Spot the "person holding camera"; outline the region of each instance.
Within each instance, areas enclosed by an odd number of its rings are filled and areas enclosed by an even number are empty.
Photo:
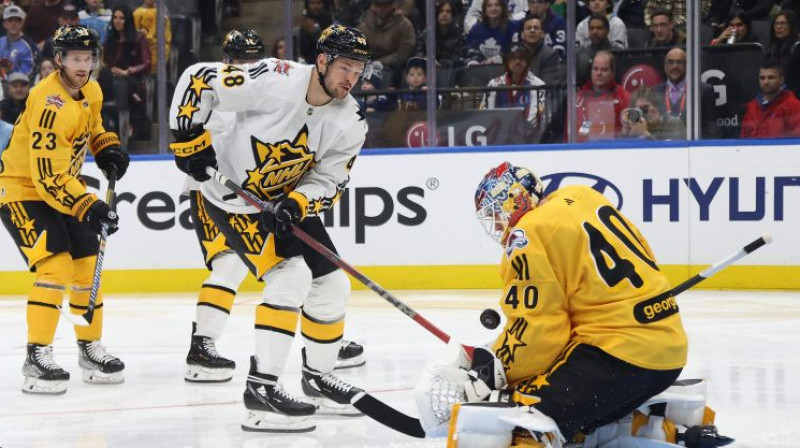
[[[630,103],[631,107],[623,110],[621,116],[623,136],[633,137],[654,140],[681,140],[686,138],[686,129],[680,118],[660,113],[663,107],[658,96],[652,88],[643,86],[632,94]]]

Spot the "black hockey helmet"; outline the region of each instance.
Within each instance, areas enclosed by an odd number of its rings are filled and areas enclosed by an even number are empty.
[[[231,60],[236,59],[250,60],[263,59],[266,54],[265,48],[261,38],[254,30],[246,28],[244,29],[230,31],[225,37],[223,41],[223,53],[226,58]]]
[[[58,28],[55,32],[52,44],[55,53],[63,53],[69,50],[91,50],[98,56],[101,47],[98,33],[94,29],[81,25],[65,25]]]
[[[329,62],[338,56],[359,61],[366,63],[370,62],[372,55],[365,37],[363,33],[356,28],[339,25],[332,25],[324,30],[317,42],[317,48],[320,53],[325,53],[328,57]]]

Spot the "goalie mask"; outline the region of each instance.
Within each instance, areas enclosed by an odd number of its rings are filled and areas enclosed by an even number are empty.
[[[477,216],[485,230],[493,239],[502,244],[510,227],[514,225],[526,212],[533,209],[542,198],[544,189],[541,180],[532,172],[525,168],[512,166],[509,162],[505,162],[489,172],[483,179],[479,185],[475,195],[475,203]]]

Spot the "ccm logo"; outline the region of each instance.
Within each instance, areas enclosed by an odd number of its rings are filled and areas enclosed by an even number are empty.
[[[674,297],[671,296],[665,297],[661,295],[648,300],[641,302],[634,306],[634,317],[639,323],[646,324],[660,320],[675,314],[679,311],[677,303]]]

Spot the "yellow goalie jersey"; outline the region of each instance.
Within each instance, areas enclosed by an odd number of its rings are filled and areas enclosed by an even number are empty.
[[[646,369],[667,370],[684,367],[687,355],[687,342],[675,299],[668,292],[670,285],[656,264],[650,247],[638,229],[624,217],[598,192],[586,186],[571,186],[552,192],[538,207],[524,215],[510,231],[504,250],[501,272],[505,287],[501,308],[508,318],[506,326],[493,345],[493,349],[505,367],[510,384],[545,372],[570,355],[568,347],[581,343],[593,345],[622,360]]]
[[[83,98],[76,100],[71,97],[61,84],[59,72],[53,72],[32,89],[26,103],[26,108],[15,124],[9,145],[2,155],[0,171],[0,204],[11,202],[42,200],[59,212],[70,215],[82,220],[88,208],[97,198],[94,194],[88,193],[85,185],[79,178],[91,137],[98,137],[105,132],[101,119],[102,93],[98,83],[92,79],[81,90]]]

